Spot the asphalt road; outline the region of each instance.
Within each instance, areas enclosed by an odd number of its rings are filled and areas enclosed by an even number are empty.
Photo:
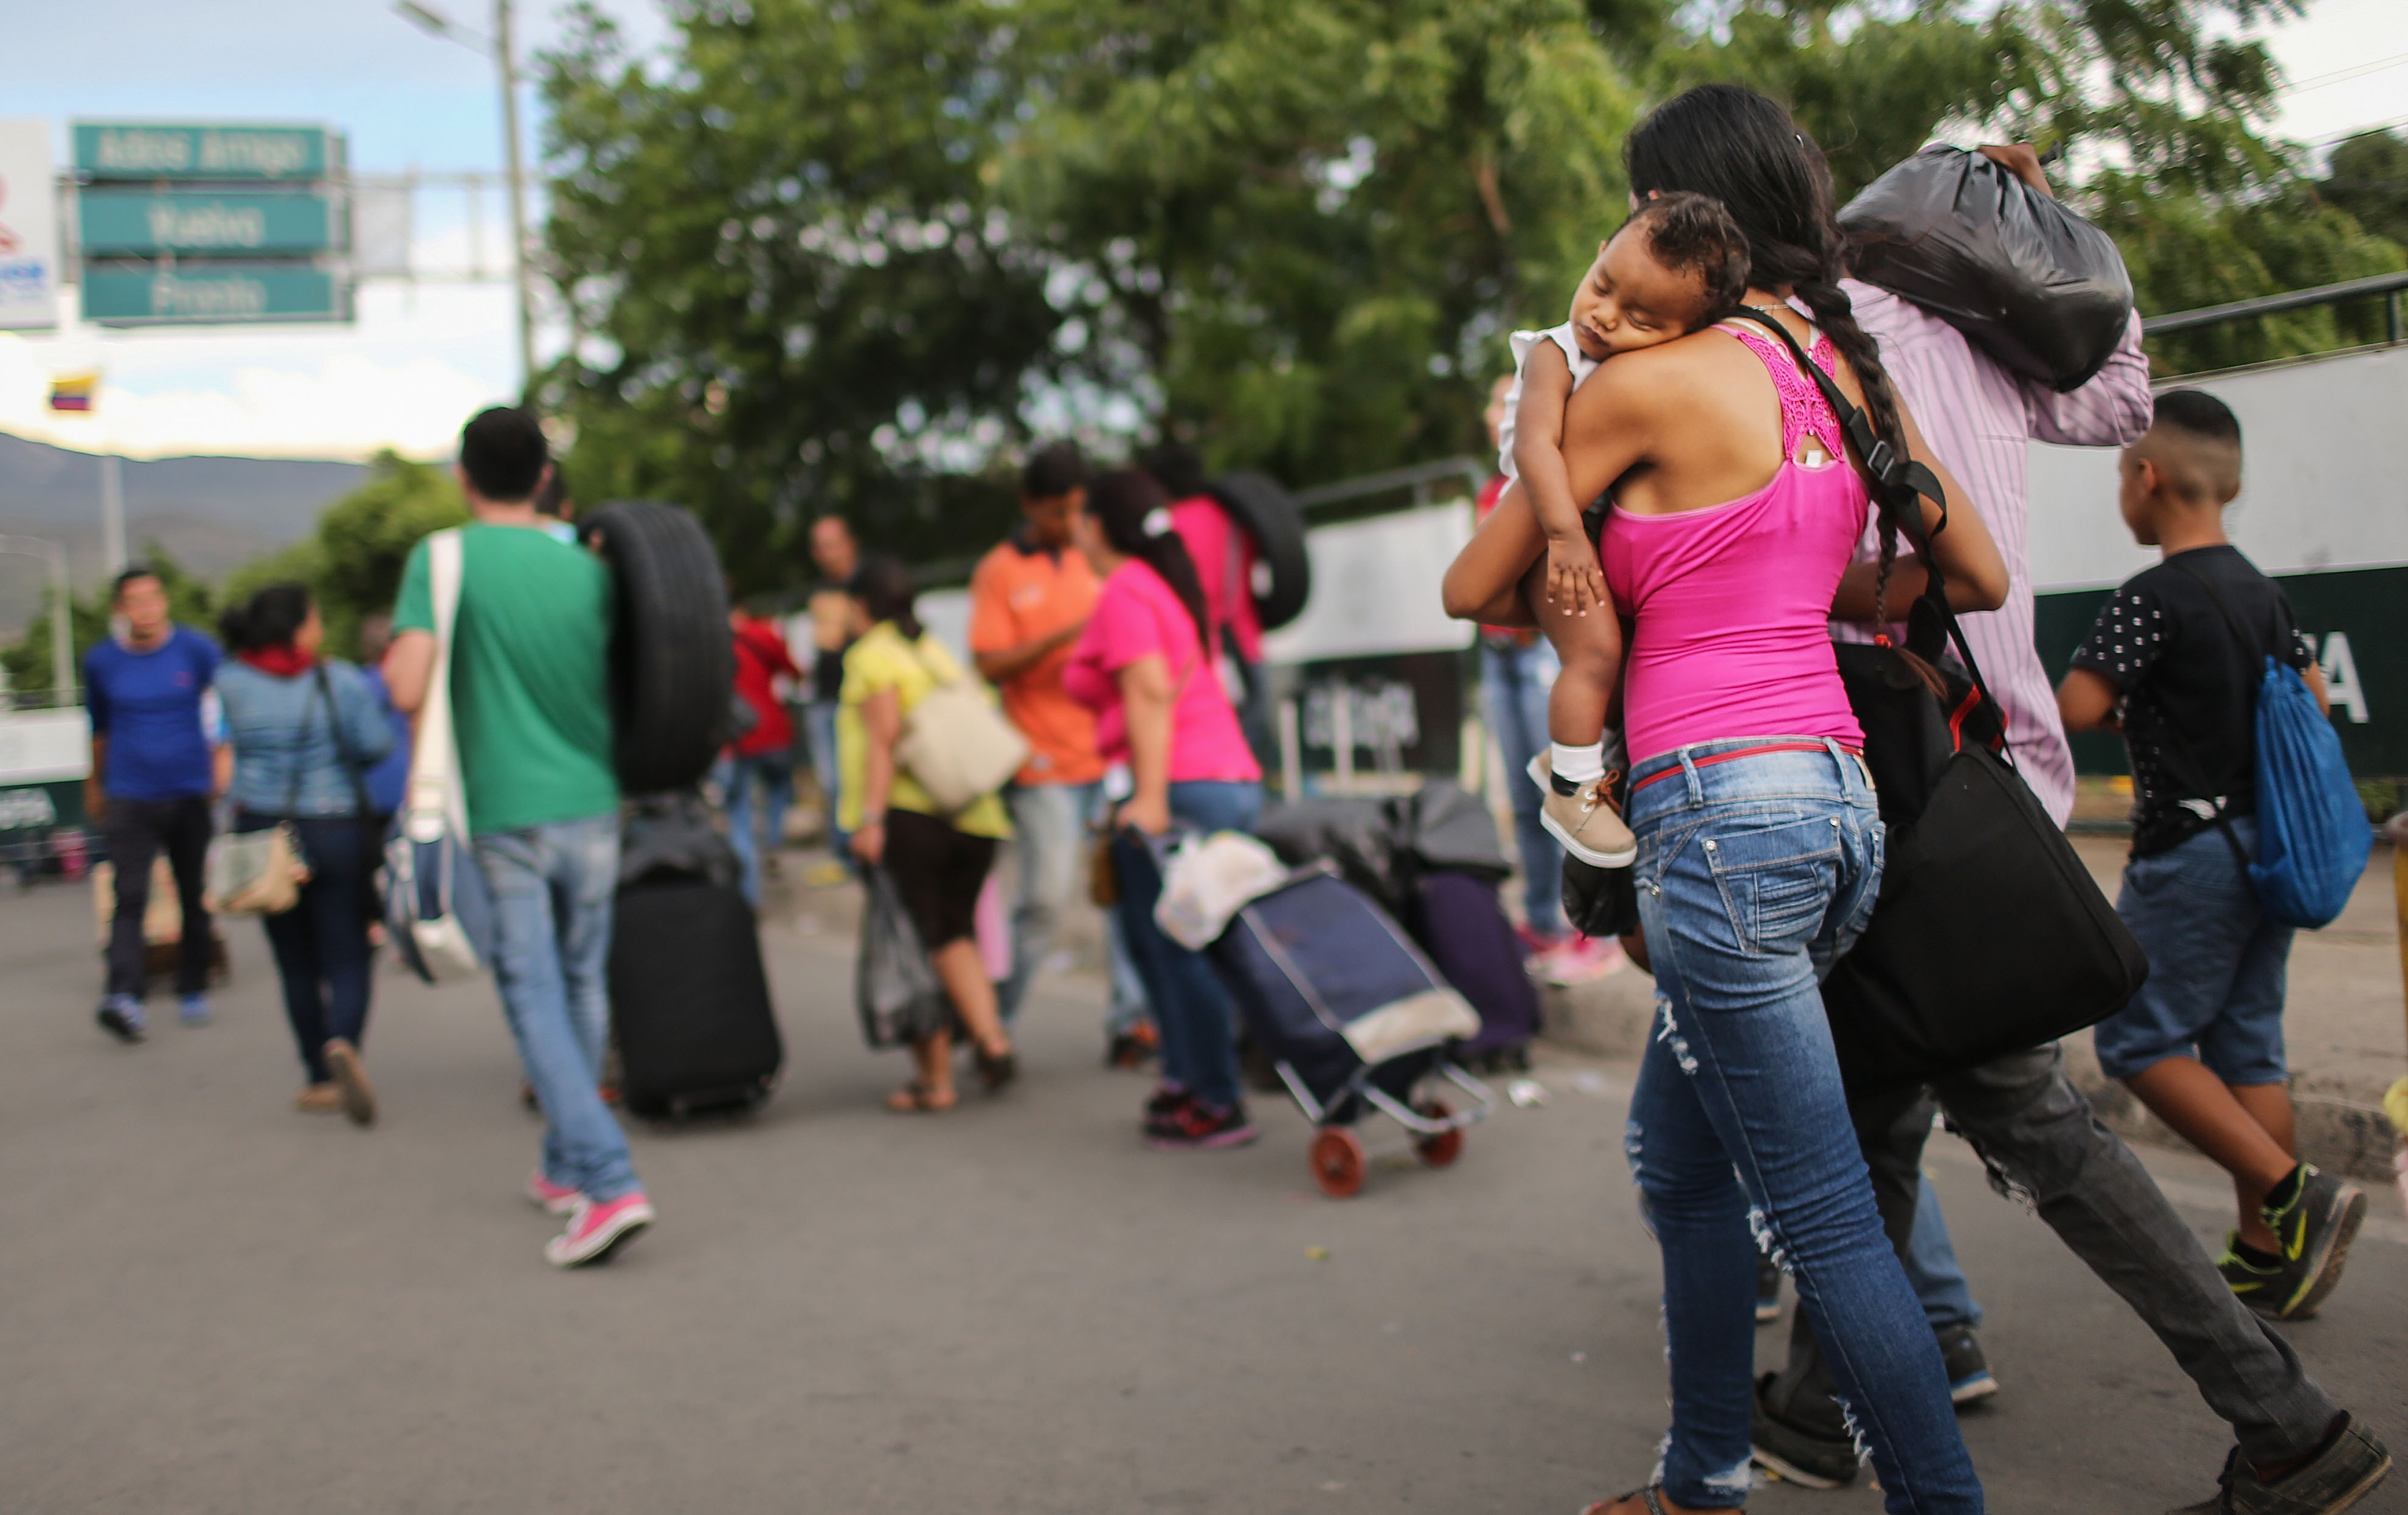
[[[847,946],[793,924],[770,932],[771,966],[791,1052],[784,1088],[756,1119],[633,1137],[662,1223],[609,1267],[565,1277],[540,1260],[550,1223],[517,1197],[536,1145],[508,1039],[484,985],[437,993],[384,975],[367,1048],[387,1118],[369,1132],[287,1108],[298,1077],[257,924],[231,923],[236,974],[208,1028],[161,1024],[141,1049],[117,1047],[90,1023],[97,977],[87,893],[57,886],[0,899],[0,1509],[10,1512],[656,1511],[1505,1511],[1561,1515],[1642,1480],[1665,1420],[1656,1251],[1639,1224],[1619,1144],[1627,1067],[1551,1060],[1543,1108],[1501,1110],[1448,1172],[1380,1166],[1360,1199],[1329,1203],[1306,1179],[1301,1120],[1264,1099],[1261,1143],[1229,1154],[1154,1154],[1133,1135],[1141,1081],[1098,1068],[1094,993],[1071,979],[1030,1010],[1022,1085],[946,1118],[894,1118],[876,1108],[901,1064],[864,1052],[851,1020]],[[1985,1336],[2005,1393],[1964,1422],[1996,1510],[2147,1511],[2204,1496],[2229,1442],[2168,1357],[2039,1222],[1989,1193],[1963,1149],[1941,1142],[1931,1163],[1990,1324]],[[2326,1314],[2293,1336],[2319,1378],[2408,1451],[2408,1227],[2387,1196]],[[2225,1192],[2195,1159],[2151,1157],[2204,1232],[2218,1225]],[[1877,1495],[1774,1487],[1755,1495],[1761,1511],[1872,1511]],[[2408,1512],[2408,1473],[2360,1508]]]

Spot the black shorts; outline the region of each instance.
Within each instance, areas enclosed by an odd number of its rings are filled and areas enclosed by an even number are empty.
[[[934,951],[956,940],[973,937],[977,899],[996,856],[996,839],[966,834],[936,817],[892,808],[886,814],[883,863],[926,950]]]

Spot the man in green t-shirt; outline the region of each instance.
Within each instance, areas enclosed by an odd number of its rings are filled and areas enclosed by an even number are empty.
[[[533,502],[552,471],[545,439],[532,414],[497,407],[478,414],[463,432],[457,475],[475,522],[462,530],[462,579],[452,635],[450,689],[473,852],[491,887],[494,908],[494,974],[525,1072],[548,1122],[538,1167],[526,1182],[530,1200],[569,1220],[566,1231],[546,1247],[548,1259],[566,1268],[601,1260],[654,1219],[618,1125],[596,1093],[608,1038],[607,969],[620,847],[607,665],[614,593],[609,570],[594,556],[552,536]],[[415,714],[426,695],[437,655],[428,546],[420,542],[406,565],[384,670],[397,707]]]

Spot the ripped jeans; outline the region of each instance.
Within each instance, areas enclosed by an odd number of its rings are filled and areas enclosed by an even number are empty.
[[[1758,737],[1696,745],[1638,765],[1627,816],[1639,840],[1638,901],[1657,982],[1657,1015],[1631,1105],[1626,1148],[1663,1256],[1672,1420],[1657,1478],[1672,1501],[1697,1508],[1743,1506],[1749,1479],[1756,1232],[1762,1231],[1797,1290],[1892,1512],[1980,1511],[1983,1494],[1958,1432],[1935,1337],[1883,1229],[1850,1120],[1817,982],[1869,921],[1880,881],[1884,834],[1866,769],[1839,745],[1813,738]]]

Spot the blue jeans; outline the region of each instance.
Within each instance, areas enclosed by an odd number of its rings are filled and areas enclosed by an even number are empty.
[[[1104,804],[1099,781],[1082,784],[1013,785],[1004,792],[1012,822],[1018,886],[1012,922],[1013,964],[1011,974],[998,989],[999,1010],[1008,1022],[1015,1018],[1030,984],[1050,951],[1062,911],[1070,906],[1086,885],[1089,829]],[[1145,1002],[1115,914],[1107,914],[1105,948],[1111,986],[1107,1020],[1107,1033],[1119,1034],[1145,1017]]]
[[[1795,738],[1806,750],[1725,756],[1778,738],[1748,738],[1690,747],[1637,766],[1628,815],[1639,840],[1638,903],[1657,980],[1657,1013],[1630,1109],[1626,1147],[1662,1251],[1673,1420],[1660,1467],[1665,1493],[1684,1505],[1741,1507],[1749,1484],[1756,1235],[1791,1276],[1853,1422],[1871,1453],[1890,1512],[1979,1511],[1982,1493],[1957,1429],[1936,1340],[1883,1229],[1848,1110],[1818,990],[1819,979],[1869,922],[1882,872],[1883,830],[1866,769],[1834,743]]]
[[[794,765],[792,751],[780,750],[751,756],[723,756],[713,771],[724,793],[731,843],[741,864],[741,886],[746,899],[757,908],[760,903],[761,858],[764,849],[774,852],[782,841],[785,812],[793,799]]]
[[[547,1122],[542,1146],[542,1171],[552,1182],[578,1190],[599,1204],[639,1188],[623,1132],[597,1093],[607,1050],[609,1018],[607,977],[619,857],[619,821],[612,815],[477,836],[473,850],[494,895],[495,937],[493,972],[523,1065]]]
[[[2115,907],[2149,958],[2149,977],[2124,1009],[2096,1025],[2092,1040],[2103,1071],[2112,1079],[2129,1079],[2170,1056],[2194,1056],[2229,1086],[2282,1084],[2287,1078],[2282,1020],[2294,928],[2268,919],[2229,841],[2214,826],[2160,853],[2130,861]],[[2230,822],[2244,849],[2255,847],[2254,817]]]
[[[1533,756],[1550,750],[1547,700],[1560,663],[1542,636],[1527,647],[1501,646],[1484,635],[1481,655],[1481,694],[1484,718],[1495,736],[1505,768],[1504,786],[1509,796],[1524,878],[1524,911],[1530,930],[1548,936],[1561,936],[1567,929],[1561,904],[1562,852],[1540,822],[1543,794],[1526,774]]]
[[[839,825],[840,778],[838,752],[837,723],[840,702],[814,700],[804,706],[804,727],[812,768],[824,797],[825,837],[833,858],[850,869],[854,867],[849,845],[850,833]]]
[[[1921,1178],[1913,1231],[1904,1262],[1908,1275],[1927,1319],[1936,1332],[1960,1326],[1978,1327],[1983,1316],[1953,1248],[1934,1187],[1928,1176]]]
[[[1213,968],[1204,955],[1188,950],[1165,935],[1153,919],[1162,879],[1145,842],[1132,830],[1116,835],[1112,850],[1120,890],[1116,912],[1160,1034],[1164,1079],[1190,1092],[1205,1105],[1233,1108],[1241,1099],[1236,1054],[1233,1008]],[[1175,820],[1199,829],[1250,831],[1259,819],[1263,792],[1256,782],[1187,781],[1168,785],[1169,808]]]
[[[288,1016],[309,1082],[323,1085],[333,1078],[322,1050],[331,1037],[363,1046],[371,993],[370,901],[376,857],[373,842],[359,817],[296,818],[292,823],[310,876],[294,908],[262,919],[276,962]],[[274,823],[270,819],[238,814],[234,830],[241,833]]]

